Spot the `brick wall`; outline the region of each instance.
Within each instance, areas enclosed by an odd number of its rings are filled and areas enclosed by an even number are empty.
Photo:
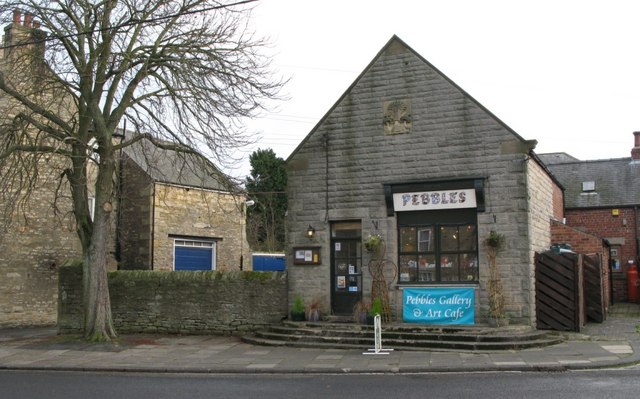
[[[168,333],[191,334],[239,334],[261,328],[268,324],[279,322],[287,313],[287,291],[286,272],[178,272],[127,271],[109,272],[109,287],[114,324],[118,333]],[[62,268],[60,275],[60,301],[58,329],[62,333],[80,333],[82,329],[82,275],[81,264]]]
[[[609,253],[608,249],[604,244],[602,238],[585,232],[564,224],[558,221],[551,221],[552,244],[570,244],[574,252],[585,254],[600,254],[602,261],[602,269],[605,303],[605,307],[609,306],[612,293],[612,289],[616,291],[616,287],[611,287],[609,260]]]
[[[383,188],[383,184],[416,181],[442,180],[473,177],[485,177],[486,212],[478,213],[479,241],[483,241],[492,229],[507,235],[507,244],[498,259],[507,294],[506,301],[513,322],[531,324],[535,316],[531,294],[533,263],[528,222],[528,193],[526,186],[527,146],[504,125],[418,56],[401,45],[392,44],[368,68],[366,72],[335,105],[289,159],[287,266],[289,272],[290,300],[297,294],[301,294],[306,302],[322,297],[325,308],[330,308],[330,221],[361,220],[364,238],[371,233],[380,233],[387,244],[387,258],[397,263],[397,227],[395,217],[387,217]],[[383,129],[383,102],[396,99],[408,99],[411,104],[412,126],[409,134],[385,135]],[[321,246],[322,264],[317,266],[295,266],[292,260],[292,247],[311,244]],[[485,317],[488,304],[485,289],[488,277],[485,249],[482,245],[479,252],[480,278],[476,313],[479,319]],[[399,313],[401,290],[394,283],[391,288],[395,311]],[[369,296],[371,285],[370,276],[364,273],[364,297]],[[316,228],[316,236],[311,242],[305,235],[308,224]],[[364,266],[370,260],[364,255]]]
[[[614,302],[628,300],[626,275],[630,259],[636,261],[638,250],[636,236],[639,223],[638,216],[632,207],[624,208],[579,209],[566,209],[566,220],[567,224],[578,229],[606,239],[611,243],[611,248],[618,250],[619,271],[612,273],[613,286],[612,286]],[[619,211],[618,215],[613,214],[613,209]]]

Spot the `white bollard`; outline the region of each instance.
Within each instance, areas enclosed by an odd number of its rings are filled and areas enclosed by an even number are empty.
[[[381,332],[382,334],[381,325],[381,318],[378,313],[374,318],[374,348],[370,350],[369,348],[367,352],[363,352],[364,355],[368,355],[389,354],[387,353],[394,350],[392,349],[383,349],[382,346]]]

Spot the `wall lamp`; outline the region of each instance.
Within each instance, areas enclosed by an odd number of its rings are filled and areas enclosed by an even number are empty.
[[[311,239],[315,236],[315,230],[310,224],[309,226],[306,233],[308,238]]]

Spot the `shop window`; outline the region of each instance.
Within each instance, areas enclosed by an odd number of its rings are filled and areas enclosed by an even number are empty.
[[[399,272],[398,279],[400,284],[423,283],[445,283],[478,282],[477,228],[475,224],[468,223],[464,224],[440,224],[417,226],[399,226]]]

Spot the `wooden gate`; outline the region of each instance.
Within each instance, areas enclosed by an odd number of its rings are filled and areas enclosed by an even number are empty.
[[[580,255],[571,253],[559,254],[552,251],[535,254],[536,300],[536,306],[537,328],[564,331],[579,331],[584,323],[582,293],[582,277]]]
[[[601,254],[585,255],[570,253],[557,254],[554,250],[535,254],[536,298],[536,306],[537,328],[542,329],[549,329],[563,331],[580,331],[587,319],[597,322],[603,322],[606,318],[604,287],[604,280],[602,269]]]
[[[601,256],[598,254],[584,255],[582,258],[584,270],[584,291],[585,297],[586,315],[588,319],[601,323],[606,319],[606,314],[604,301],[605,297],[604,289]]]

